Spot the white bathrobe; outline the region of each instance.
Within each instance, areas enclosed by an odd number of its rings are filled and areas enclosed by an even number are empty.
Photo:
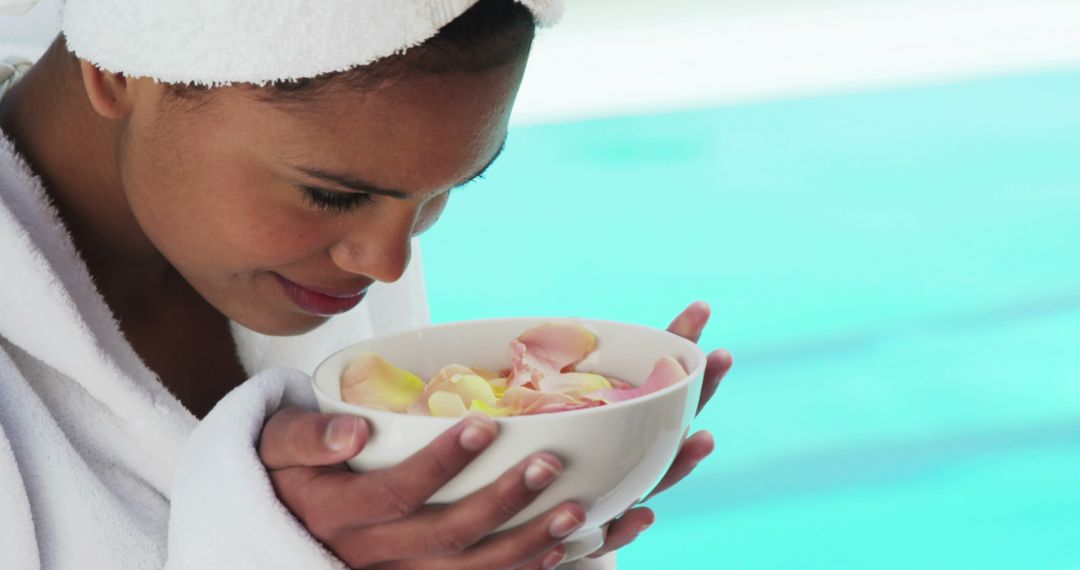
[[[307,532],[276,498],[255,448],[264,421],[284,404],[315,408],[307,373],[333,351],[368,337],[429,323],[417,244],[412,262],[402,279],[392,285],[374,284],[362,305],[304,336],[270,337],[233,325],[233,334],[241,361],[251,378],[228,395],[200,422],[163,386],[127,343],[37,178],[0,131],[0,567],[4,570],[59,569],[143,569],[200,570],[333,569],[346,567]],[[0,96],[26,65],[26,61],[0,69]],[[615,568],[613,556],[566,565],[577,570]]]
[[[417,255],[403,278],[392,285],[376,284],[360,307],[303,336],[271,338],[234,326],[233,331],[242,362],[251,378],[227,397],[200,423],[162,385],[126,342],[42,188],[5,136],[0,138],[0,569],[13,570],[44,568],[116,569],[303,568],[341,568],[341,563],[312,538],[276,499],[254,447],[264,420],[284,403],[312,406],[307,374],[316,363],[336,349],[370,336],[428,323],[427,305]]]

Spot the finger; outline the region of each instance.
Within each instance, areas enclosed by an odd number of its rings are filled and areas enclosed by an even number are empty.
[[[270,470],[301,466],[312,467],[331,465],[340,463],[358,454],[367,441],[369,430],[367,423],[361,417],[315,413],[298,408],[288,408],[274,414],[264,426],[259,443],[259,456],[264,465]]]
[[[452,478],[491,441],[497,428],[491,418],[471,417],[460,422],[441,434],[427,446],[394,467],[360,474],[326,468],[312,469],[284,469],[271,472],[271,480],[280,499],[311,533],[332,548],[341,541],[341,537],[367,525],[400,518],[415,511],[436,491]],[[427,472],[428,480],[418,482],[418,475],[413,470]]]
[[[668,489],[683,479],[706,457],[715,449],[714,437],[707,431],[700,431],[685,440],[678,453],[672,465],[654,490],[644,500],[648,499]]]
[[[523,525],[489,537],[463,553],[447,560],[448,566],[437,565],[432,568],[470,569],[485,568],[514,568],[540,561],[570,535],[581,527],[585,519],[585,513],[582,507],[573,503],[564,503],[551,511]]]
[[[538,559],[523,567],[531,570],[550,570],[558,566],[566,558],[566,550],[564,546],[560,545],[546,553]]]
[[[655,513],[647,507],[639,507],[626,512],[618,519],[612,521],[609,525],[604,544],[600,549],[588,556],[591,558],[599,558],[628,545],[655,522]]]
[[[697,413],[699,414],[715,393],[721,381],[729,371],[733,364],[733,360],[732,355],[725,350],[720,349],[708,354],[706,361],[706,367],[704,373],[701,395],[699,401]]]
[[[556,479],[562,469],[562,464],[555,456],[548,453],[540,453],[526,459],[499,477],[495,482],[451,505],[424,509],[412,516],[359,530],[349,539],[358,543],[380,545],[368,554],[376,561],[444,556],[460,553],[489,535],[527,506]]]
[[[398,519],[415,511],[481,453],[496,437],[498,430],[496,423],[488,416],[477,414],[466,418],[438,436],[429,444],[393,467],[368,473],[363,478],[354,478],[346,500],[364,513],[363,524],[373,524]]]
[[[711,310],[708,304],[703,301],[696,301],[683,310],[670,324],[667,330],[675,334],[697,343],[710,317]]]
[[[539,557],[534,559],[523,565],[515,567],[515,570],[549,570],[558,566],[566,558],[566,549],[564,545],[560,545],[555,548],[550,550]]]

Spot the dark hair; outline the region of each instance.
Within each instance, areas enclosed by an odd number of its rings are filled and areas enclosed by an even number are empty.
[[[371,64],[296,80],[280,80],[264,85],[244,84],[239,86],[255,97],[270,102],[305,102],[331,88],[340,87],[363,90],[373,89],[411,70],[435,73],[481,71],[499,66],[520,56],[527,55],[533,39],[536,24],[530,11],[516,0],[480,0],[466,12],[442,28],[431,38],[419,45],[383,58]],[[197,99],[200,94],[210,91],[209,87],[193,84],[167,84],[167,91],[181,99]]]

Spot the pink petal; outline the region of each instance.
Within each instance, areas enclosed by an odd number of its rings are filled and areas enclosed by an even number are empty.
[[[602,406],[604,402],[596,400],[582,400],[572,403],[551,403],[539,406],[528,412],[529,415],[558,412]]]
[[[602,401],[606,403],[617,403],[646,395],[660,390],[676,383],[687,376],[687,373],[677,361],[668,356],[663,356],[655,364],[653,370],[641,386],[623,389],[614,388],[610,390],[603,390],[585,395],[586,399]]]
[[[542,377],[556,375],[585,358],[596,347],[596,337],[588,329],[571,321],[556,321],[543,324],[527,330],[510,344],[513,357],[513,373],[511,380],[511,386],[537,385]]]
[[[573,405],[581,403],[578,399],[558,393],[546,393],[524,387],[510,387],[499,401],[498,407],[508,409],[511,415],[525,415],[533,413],[540,408],[552,405]]]
[[[512,367],[509,379],[509,386],[514,387],[530,386],[535,388],[540,379],[546,374],[552,374],[557,372],[540,362],[528,354],[528,346],[518,340],[513,340],[511,344],[512,360]]]

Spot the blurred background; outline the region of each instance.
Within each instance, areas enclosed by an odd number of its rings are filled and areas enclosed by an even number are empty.
[[[726,346],[735,356],[735,367],[695,426],[715,433],[717,450],[690,479],[653,502],[659,522],[620,556],[620,568],[900,568],[1080,569],[1080,131],[1080,3],[1075,0],[571,0],[564,23],[540,34],[519,100],[507,151],[484,180],[457,191],[443,220],[423,238],[428,289],[436,321],[530,314],[584,316],[663,326],[693,299],[709,300],[715,316],[702,342],[706,349]],[[47,4],[23,20],[0,20],[7,49],[30,53],[53,32]]]
[[[1080,2],[1039,0],[570,0],[564,23],[539,35],[505,154],[483,181],[457,191],[444,218],[423,240],[433,316],[439,321],[525,314],[590,316],[661,326],[695,298],[711,302],[715,316],[701,344],[731,349],[737,364],[695,426],[715,433],[717,450],[685,483],[653,501],[658,522],[620,555],[620,569],[1080,569],[1080,116]]]

